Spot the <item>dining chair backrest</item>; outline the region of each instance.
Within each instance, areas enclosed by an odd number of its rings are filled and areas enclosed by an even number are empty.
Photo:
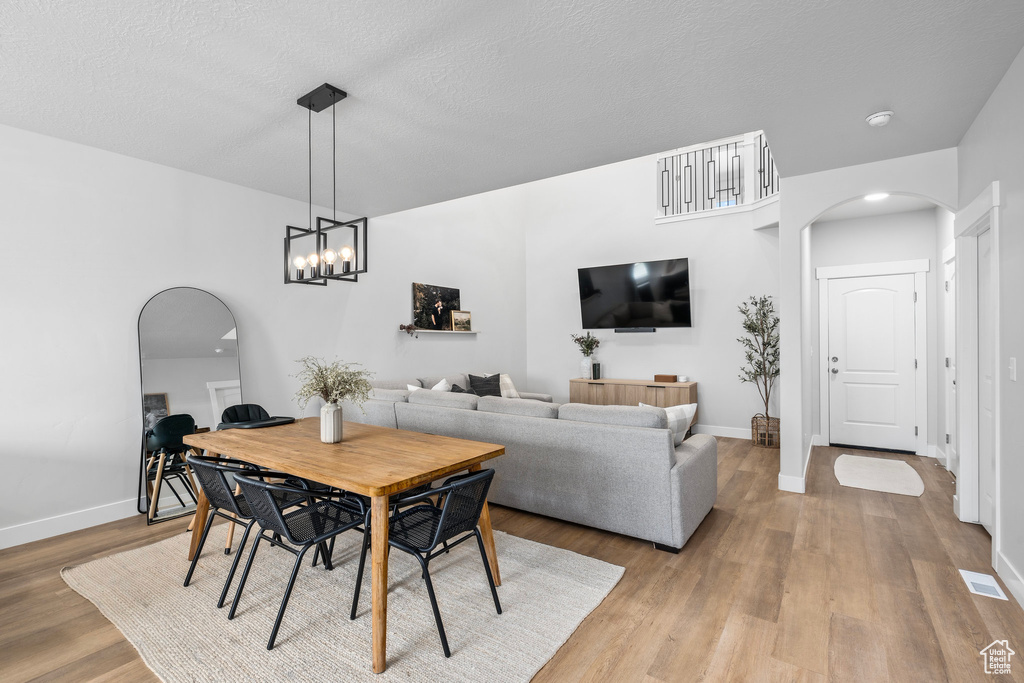
[[[226,408],[223,412],[221,418],[221,423],[240,423],[267,420],[270,419],[269,413],[261,406],[257,404],[238,404]]]
[[[235,480],[241,488],[242,493],[252,512],[253,516],[263,528],[283,536],[293,543],[300,544],[292,535],[284,519],[282,508],[282,502],[289,496],[293,497],[300,496],[309,491],[300,487],[277,483],[273,484],[236,473]]]
[[[227,461],[223,459],[204,456],[189,455],[186,460],[193,470],[200,483],[207,498],[214,507],[226,510],[237,515],[248,516],[238,509],[234,493],[234,482],[233,475],[237,473],[256,473],[259,469],[254,465],[238,461]]]
[[[471,531],[477,526],[494,473],[492,468],[468,475],[462,475],[455,482],[451,479],[437,491],[443,496],[441,517],[439,521],[432,548],[462,533]]]
[[[148,450],[153,451],[162,450],[171,453],[181,453],[187,448],[182,440],[184,436],[195,433],[196,425],[193,417],[188,414],[175,414],[163,418],[154,424],[152,431],[152,435],[148,441]]]

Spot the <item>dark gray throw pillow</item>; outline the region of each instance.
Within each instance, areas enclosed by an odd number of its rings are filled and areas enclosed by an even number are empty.
[[[475,394],[472,388],[466,389],[462,388],[459,384],[453,384],[451,391],[453,393],[462,393]]]
[[[496,373],[485,377],[476,376],[471,374],[469,376],[471,388],[474,393],[479,396],[501,396],[500,383],[500,374]]]

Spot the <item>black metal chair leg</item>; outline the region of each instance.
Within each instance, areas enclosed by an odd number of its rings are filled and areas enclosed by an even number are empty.
[[[189,584],[207,538],[214,519],[216,515],[212,514],[209,514],[201,537],[191,564],[184,581],[184,585],[186,588]]]
[[[364,533],[364,539],[362,544],[354,591],[353,601],[350,617],[353,621],[356,617],[358,602],[360,595],[361,587],[364,571],[365,562],[367,550],[370,546],[371,537],[367,529]]]
[[[185,504],[181,496],[177,492],[175,488],[171,483],[169,478],[165,480],[168,487],[172,492],[172,493],[178,501],[181,506],[185,508]]]
[[[219,608],[223,607],[229,589],[231,584],[250,532],[255,523],[256,519],[250,519],[246,526],[225,582],[217,606]]]
[[[474,530],[488,581],[497,612],[500,615],[502,611],[489,563],[479,529]]]
[[[254,543],[246,563],[239,585],[237,589],[228,615],[228,620],[233,619],[250,570],[257,550],[259,546],[260,542],[264,538],[260,533]]]
[[[328,571],[332,571],[334,567],[332,559],[332,551],[328,549],[328,545],[325,541],[318,544],[318,548],[324,559],[325,569]]]
[[[436,599],[426,562],[420,557],[416,555],[423,569],[423,575],[426,585],[433,613],[440,638],[445,657],[447,658],[451,656],[450,651]]]
[[[274,626],[267,645],[267,650],[272,650],[277,636],[278,631],[294,585],[303,558],[309,546],[300,551],[297,555],[285,593],[282,599],[278,614],[276,618]]]

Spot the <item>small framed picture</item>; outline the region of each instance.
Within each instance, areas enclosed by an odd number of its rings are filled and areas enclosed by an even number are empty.
[[[471,331],[471,313],[467,311],[456,310],[451,312],[452,322],[452,330],[466,332]]]
[[[152,428],[159,420],[169,415],[167,393],[154,393],[152,394],[144,394],[143,402],[144,414],[144,423],[147,430]]]

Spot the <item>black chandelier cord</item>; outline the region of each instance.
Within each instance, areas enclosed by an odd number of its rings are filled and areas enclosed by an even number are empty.
[[[336,223],[337,221],[336,198],[336,114],[337,108],[332,105],[332,184],[333,206],[333,218]]]
[[[313,214],[312,203],[312,149],[311,126],[311,121],[312,109],[308,108],[308,162],[309,184],[309,230],[312,230],[313,225],[312,218]]]

